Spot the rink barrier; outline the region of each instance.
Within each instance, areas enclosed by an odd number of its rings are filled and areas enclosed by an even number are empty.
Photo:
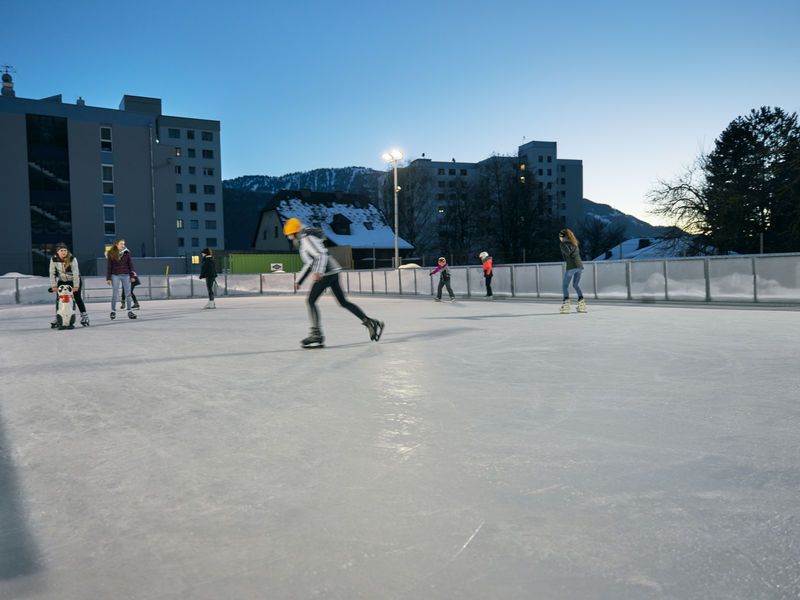
[[[642,302],[672,301],[681,302],[800,303],[800,253],[784,254],[585,262],[580,285],[587,299]],[[433,296],[438,286],[439,275],[430,277],[428,267],[398,269],[350,270],[342,272],[342,285],[349,294],[407,296]],[[497,298],[561,298],[565,263],[558,262],[504,265],[494,265],[492,287]],[[216,296],[238,296],[294,294],[295,273],[232,274],[221,273],[217,279]],[[138,299],[149,300],[180,298],[207,298],[206,284],[195,275],[139,275],[141,283],[135,290]],[[49,280],[41,277],[0,277],[0,305],[55,302],[55,296],[47,291]],[[466,298],[485,296],[483,271],[479,265],[450,267],[452,288],[457,297]],[[83,298],[89,302],[111,302],[111,289],[102,277],[83,277]]]

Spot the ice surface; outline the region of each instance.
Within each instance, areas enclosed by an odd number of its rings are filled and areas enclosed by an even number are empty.
[[[429,299],[352,296],[351,300],[387,325],[380,343],[369,342],[365,327],[327,295],[320,302],[327,349],[300,350],[308,325],[304,299],[298,296],[217,298],[217,310],[202,310],[204,299],[143,302],[137,321],[109,320],[107,302],[88,304],[92,327],[60,332],[49,328],[53,305],[0,307],[0,598],[46,599],[425,599],[795,599],[800,593],[800,424],[799,311],[589,304],[589,314],[557,315],[559,301],[467,301],[435,303]]]

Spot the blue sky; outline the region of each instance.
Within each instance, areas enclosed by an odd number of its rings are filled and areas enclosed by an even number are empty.
[[[435,160],[478,161],[494,153],[511,155],[522,142],[536,140],[558,141],[560,157],[584,160],[584,196],[655,223],[644,197],[659,178],[673,179],[713,142],[731,120],[765,104],[800,112],[800,3],[796,0],[731,1],[615,2],[462,1],[354,2],[145,1],[127,4],[77,0],[69,3],[29,0],[4,6],[0,63],[13,65],[16,91],[19,97],[37,98],[61,93],[67,103],[82,96],[89,105],[116,108],[123,94],[162,97],[164,114],[221,120],[223,179],[248,174],[275,175],[324,167],[362,166],[386,169],[380,154],[396,146],[412,159],[423,154]]]

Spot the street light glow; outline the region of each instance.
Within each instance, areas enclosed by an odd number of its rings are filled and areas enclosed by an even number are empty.
[[[398,193],[400,190],[400,186],[398,186],[397,163],[403,158],[403,153],[395,149],[382,154],[383,159],[389,162],[393,163],[394,179],[394,251],[393,268],[399,268],[400,264],[398,245]]]

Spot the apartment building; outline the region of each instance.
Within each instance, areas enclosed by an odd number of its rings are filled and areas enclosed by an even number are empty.
[[[41,99],[17,98],[10,75],[5,73],[0,104],[0,178],[4,182],[0,189],[0,271],[45,275],[56,243],[65,242],[81,260],[82,272],[92,274],[95,262],[115,237],[124,237],[134,256],[174,256],[223,242],[219,139],[219,122],[161,115],[161,99],[124,95],[118,110],[89,106],[80,97],[75,104],[64,102],[61,95]],[[178,129],[189,142],[188,131],[195,131],[197,144],[182,146],[169,137],[170,129]],[[180,211],[178,184],[183,182],[196,199]],[[195,188],[189,188],[189,180],[179,179],[193,167]],[[195,157],[187,156],[190,146]]]

